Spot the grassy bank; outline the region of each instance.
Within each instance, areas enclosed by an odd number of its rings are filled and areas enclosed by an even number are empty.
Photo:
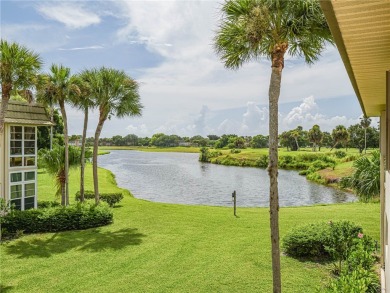
[[[114,209],[114,223],[105,227],[81,231],[28,235],[1,246],[1,292],[271,292],[272,279],[269,236],[269,213],[267,208],[238,208],[238,218],[234,218],[232,208],[199,206],[190,206],[156,203],[135,199],[127,193],[120,206]],[[290,229],[300,224],[323,220],[347,219],[362,225],[366,233],[379,240],[379,204],[354,204],[326,205],[308,207],[280,208],[280,228],[282,237]],[[311,262],[305,262],[282,256],[282,275],[284,292],[314,292],[317,287],[327,281],[331,265]],[[51,178],[41,170],[39,177],[39,199],[52,200],[54,187]],[[102,191],[118,191],[114,178],[110,172],[100,168],[100,187]],[[73,169],[70,182],[72,199],[78,187],[78,173]],[[88,190],[92,188],[91,169],[89,165],[86,172],[86,182]]]

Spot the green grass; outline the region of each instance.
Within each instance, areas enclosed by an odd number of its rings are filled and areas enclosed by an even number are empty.
[[[267,208],[238,208],[238,218],[234,218],[232,208],[200,206],[190,206],[156,203],[135,199],[127,193],[120,206],[114,209],[114,223],[108,226],[82,231],[28,235],[1,246],[1,288],[6,292],[271,292],[272,281],[270,252],[269,213]],[[315,221],[347,219],[363,226],[366,233],[379,240],[379,204],[355,204],[323,205],[308,207],[280,208],[280,231],[282,236],[293,227]],[[312,292],[330,278],[331,264],[323,264],[312,262],[305,262],[281,255],[283,292]],[[53,200],[53,187],[51,178],[41,171],[38,177],[40,200]],[[104,169],[99,169],[101,191],[118,191],[113,175]],[[78,172],[73,169],[70,182],[72,201],[78,186]],[[92,189],[91,169],[89,165],[86,172],[88,189]]]

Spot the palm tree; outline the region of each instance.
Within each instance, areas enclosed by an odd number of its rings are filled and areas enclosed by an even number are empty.
[[[370,127],[371,123],[371,119],[365,116],[364,116],[360,118],[360,125],[364,128],[365,144],[364,151],[365,149],[365,153],[366,155],[367,143],[367,128]]]
[[[88,70],[84,70],[77,78],[76,82],[80,90],[80,94],[75,98],[75,100],[71,102],[77,107],[84,112],[84,118],[82,139],[81,150],[80,175],[80,201],[83,202],[84,200],[84,185],[85,163],[86,160],[85,155],[86,140],[88,123],[89,109],[95,107],[94,100],[92,99],[91,92],[89,85],[89,80],[92,78],[88,75],[92,74]]]
[[[354,161],[353,166],[355,170],[351,176],[342,178],[340,183],[342,187],[347,188],[353,188],[361,201],[366,202],[378,196],[380,192],[380,152],[376,150],[369,156],[364,156]]]
[[[332,131],[332,136],[334,143],[334,144],[330,151],[332,151],[334,147],[335,147],[339,144],[341,144],[347,147],[347,143],[349,140],[349,134],[346,128],[342,125],[338,125]]]
[[[263,0],[227,0],[222,7],[222,19],[215,38],[215,48],[227,68],[237,69],[249,60],[258,60],[263,56],[271,60],[272,73],[269,88],[269,163],[268,170],[270,178],[270,217],[272,252],[273,282],[274,292],[281,292],[279,233],[279,206],[277,177],[278,171],[278,103],[280,92],[282,72],[284,65],[284,57],[286,52],[293,56],[302,56],[309,65],[317,60],[322,50],[324,50],[327,42],[332,42],[331,34],[324,16],[317,0],[297,0],[293,1]]]
[[[322,141],[323,137],[323,134],[318,125],[314,125],[309,131],[309,141],[313,143],[313,150],[316,151],[316,147],[319,146]]]
[[[68,133],[67,116],[65,106],[65,102],[70,102],[76,96],[80,95],[80,90],[77,85],[75,76],[71,76],[70,69],[61,65],[57,65],[53,64],[50,69],[50,74],[43,75],[44,82],[43,86],[38,89],[38,93],[39,99],[52,102],[49,103],[58,103],[59,105],[64,125],[64,143],[65,147],[64,158],[65,165],[64,169],[65,183],[65,196],[61,200],[62,205],[69,205],[69,193],[68,182],[69,168],[68,164],[69,160],[68,145]]]
[[[140,116],[142,107],[138,91],[138,83],[130,77],[123,71],[103,67],[99,69],[93,69],[88,71],[88,81],[91,95],[94,99],[96,105],[99,109],[99,119],[95,133],[93,153],[93,172],[94,184],[95,200],[98,205],[99,201],[98,172],[97,165],[98,145],[101,132],[105,122],[110,116],[114,116],[121,118],[128,116]]]
[[[299,146],[298,139],[300,136],[300,134],[298,130],[293,130],[291,133],[291,137],[294,138],[296,144],[297,150],[298,152],[300,148]]]
[[[56,195],[61,195],[62,201],[65,197],[66,191],[66,171],[65,169],[67,165],[70,167],[77,167],[80,161],[81,154],[80,149],[72,146],[68,147],[69,156],[68,165],[65,161],[65,157],[66,147],[57,145],[52,149],[42,149],[39,153],[39,158],[46,170],[49,174],[55,176],[57,186],[57,190]]]
[[[0,134],[3,134],[5,114],[8,107],[8,103],[12,94],[18,94],[30,101],[32,100],[32,95],[31,90],[35,85],[37,81],[38,72],[41,68],[42,62],[38,54],[37,54],[23,46],[16,43],[9,43],[5,40],[1,40],[0,47],[0,68],[2,99],[0,113]]]

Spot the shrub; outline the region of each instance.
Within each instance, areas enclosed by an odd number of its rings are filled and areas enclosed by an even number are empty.
[[[268,156],[266,155],[260,155],[260,156],[258,160],[256,160],[256,165],[257,167],[266,168],[268,165]]]
[[[232,149],[231,148],[230,153],[235,154],[241,153],[241,150],[237,149]]]
[[[335,157],[340,159],[346,157],[347,154],[345,154],[347,153],[341,150],[336,150],[334,153]]]
[[[54,207],[60,206],[60,203],[55,201],[38,201],[38,204],[37,205],[39,209]]]
[[[282,239],[282,247],[285,253],[291,256],[300,257],[330,257],[335,260],[344,260],[346,259],[351,248],[354,244],[354,240],[357,239],[359,233],[362,233],[362,228],[348,221],[327,222],[322,222],[305,225],[293,229]]]
[[[111,209],[105,204],[96,205],[85,203],[77,203],[77,204],[64,207],[53,207],[42,209],[32,209],[23,211],[15,210],[6,215],[3,219],[3,224],[6,229],[7,233],[14,234],[18,231],[24,231],[24,233],[32,233],[53,232],[71,230],[77,230],[84,229],[106,225],[111,223],[113,219],[113,214]]]
[[[362,268],[358,268],[349,273],[343,273],[339,278],[332,280],[325,290],[321,290],[321,292],[330,293],[348,292],[349,293],[364,293],[362,292],[371,293],[376,293],[380,291],[380,284],[379,279],[377,274],[371,270],[366,270]]]
[[[296,228],[292,230],[283,238],[282,243],[282,247],[285,253],[291,256],[298,257],[324,257],[329,255],[325,248],[330,233],[330,229],[329,224],[322,222],[320,223],[315,223],[302,226]]]
[[[101,193],[99,194],[100,200],[101,200],[109,204],[110,207],[116,206],[114,205],[118,203],[123,199],[123,194],[121,193]],[[94,199],[95,197],[95,195],[93,191],[87,190],[84,193],[84,198],[87,199]],[[75,200],[78,201],[80,200],[80,192],[79,190],[76,194]]]

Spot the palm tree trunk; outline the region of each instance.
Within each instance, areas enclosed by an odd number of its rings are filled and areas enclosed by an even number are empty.
[[[85,148],[87,131],[88,121],[88,108],[87,106],[84,110],[84,121],[83,132],[81,150],[81,157],[80,176],[80,201],[83,202],[84,202],[84,185],[85,157]]]
[[[278,176],[278,104],[280,93],[282,71],[284,64],[284,54],[287,48],[287,44],[285,43],[280,45],[276,45],[272,54],[272,71],[269,89],[269,160],[268,171],[270,179],[270,223],[271,235],[272,257],[273,283],[273,293],[281,293],[281,277],[280,254],[279,231],[279,207],[278,184],[277,178]]]
[[[93,177],[94,183],[95,203],[98,204],[99,202],[99,196],[98,175],[98,167],[97,163],[98,151],[98,145],[101,132],[105,119],[102,115],[100,115],[98,124],[95,133],[94,143],[93,154]]]
[[[69,205],[69,186],[68,182],[69,168],[69,162],[68,141],[68,134],[67,117],[64,102],[64,100],[60,100],[59,103],[63,120],[64,126],[64,137],[65,157],[65,169],[64,167],[65,175],[64,173],[65,179],[65,201],[64,205],[66,206]]]

